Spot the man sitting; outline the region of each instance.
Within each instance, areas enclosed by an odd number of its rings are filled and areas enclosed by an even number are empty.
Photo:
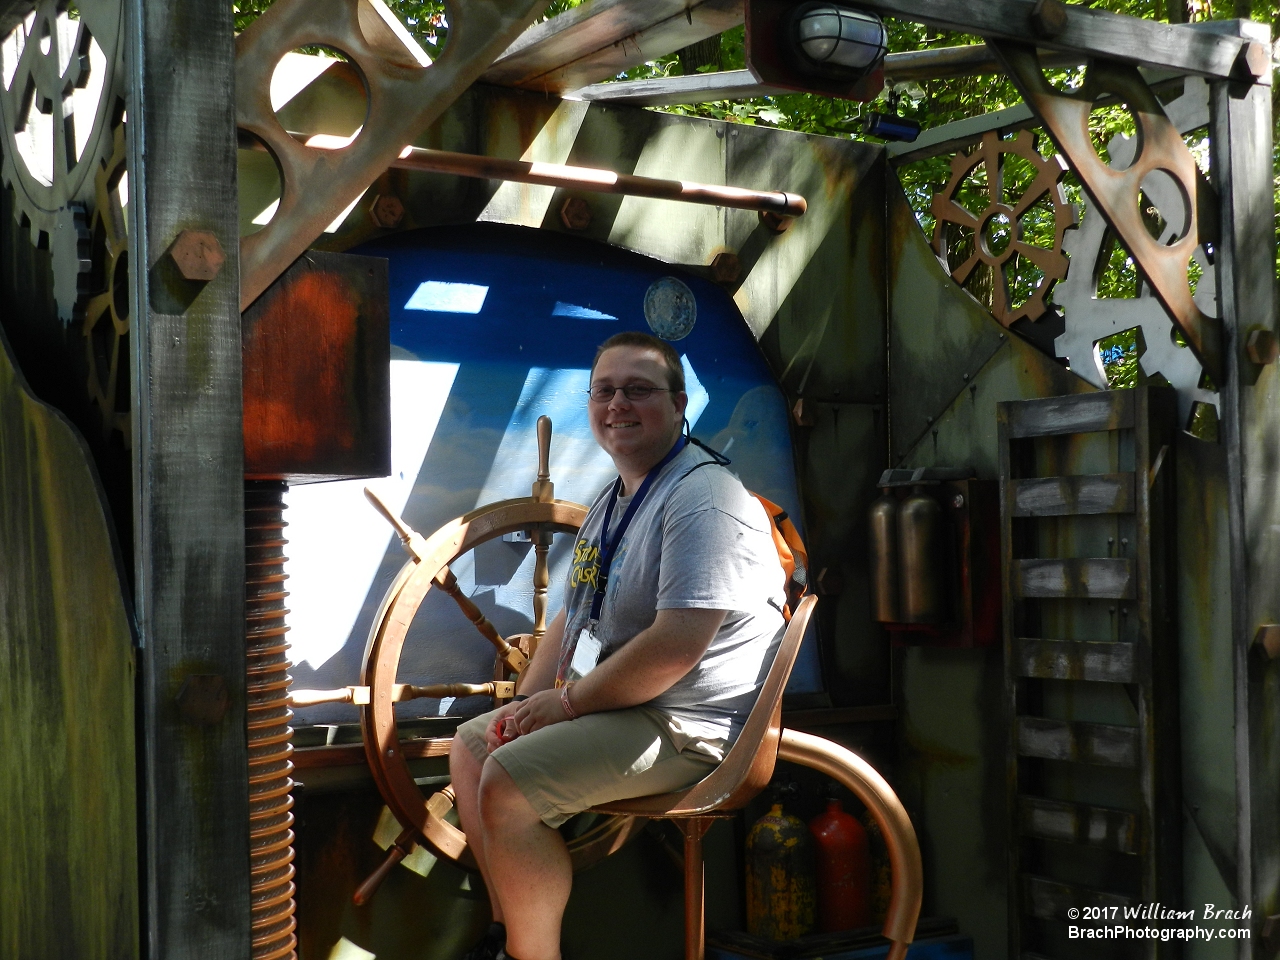
[[[577,537],[562,612],[554,619],[519,684],[520,699],[461,725],[454,740],[450,762],[458,815],[488,890],[495,923],[463,960],[559,960],[561,921],[573,881],[570,855],[557,827],[575,814],[608,801],[680,790],[700,781],[724,756],[754,703],[783,631],[784,577],[764,510],[735,477],[681,435],[687,398],[680,358],[667,343],[645,334],[625,331],[601,344],[592,367],[588,408],[593,436],[615,463],[618,475],[595,500]]]

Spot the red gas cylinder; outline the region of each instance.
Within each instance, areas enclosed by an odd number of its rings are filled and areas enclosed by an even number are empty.
[[[843,810],[839,800],[829,798],[827,810],[810,820],[809,828],[816,841],[816,855],[819,929],[823,932],[838,932],[867,926],[872,922],[870,897],[871,869],[869,848],[866,832],[858,820]]]

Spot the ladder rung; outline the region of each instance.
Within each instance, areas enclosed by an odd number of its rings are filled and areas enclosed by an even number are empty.
[[[1095,558],[1091,559],[1035,559],[1014,561],[1014,594],[1026,598],[1065,598],[1132,599],[1136,598],[1136,587],[1132,560]]]
[[[1089,394],[1071,395],[1001,404],[998,412],[1007,418],[1009,438],[1018,438],[1115,430],[1134,427],[1134,391],[1116,390]]]
[[[1020,830],[1027,836],[1098,847],[1123,853],[1135,853],[1137,848],[1136,836],[1137,824],[1135,816],[1127,811],[1025,796],[1019,796]]]
[[[1033,916],[1046,919],[1068,920],[1067,910],[1072,907],[1080,908],[1087,907],[1123,908],[1135,904],[1131,898],[1063,883],[1034,875],[1023,875],[1024,911]]]
[[[1122,767],[1136,767],[1139,761],[1137,728],[1117,725],[1055,720],[1021,715],[1017,720],[1017,750],[1023,756]]]
[[[1098,475],[1051,477],[1008,481],[1008,499],[1013,505],[1012,516],[1017,517],[1036,517],[1133,513],[1135,508],[1134,487],[1134,476],[1131,472]]]
[[[1133,644],[1125,642],[1074,641],[1030,638],[1017,638],[1015,642],[1015,655],[1014,668],[1019,676],[1042,679],[1081,680],[1123,683],[1135,682],[1135,649]]]

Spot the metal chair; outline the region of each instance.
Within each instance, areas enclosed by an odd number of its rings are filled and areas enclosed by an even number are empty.
[[[730,817],[756,796],[771,780],[778,756],[822,770],[848,786],[865,802],[881,826],[889,848],[895,886],[884,934],[895,942],[889,957],[903,957],[913,935],[922,893],[922,872],[918,844],[908,816],[887,784],[869,765],[844,748],[818,737],[781,729],[782,697],[817,598],[809,595],[800,602],[784,635],[755,706],[726,757],[707,777],[683,791],[616,801],[592,809],[596,812],[676,821],[684,837],[685,903],[685,960],[705,960],[704,871],[701,841],[713,819]]]

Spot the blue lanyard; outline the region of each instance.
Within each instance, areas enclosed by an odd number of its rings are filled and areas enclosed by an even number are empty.
[[[606,508],[601,528],[600,565],[597,574],[595,591],[593,595],[590,617],[591,621],[598,622],[607,590],[609,572],[617,549],[636,512],[648,493],[653,483],[664,467],[674,459],[685,446],[686,440],[682,435],[662,460],[650,470],[625,511],[612,538],[608,536],[609,525],[623,480],[619,476],[613,485]]]

